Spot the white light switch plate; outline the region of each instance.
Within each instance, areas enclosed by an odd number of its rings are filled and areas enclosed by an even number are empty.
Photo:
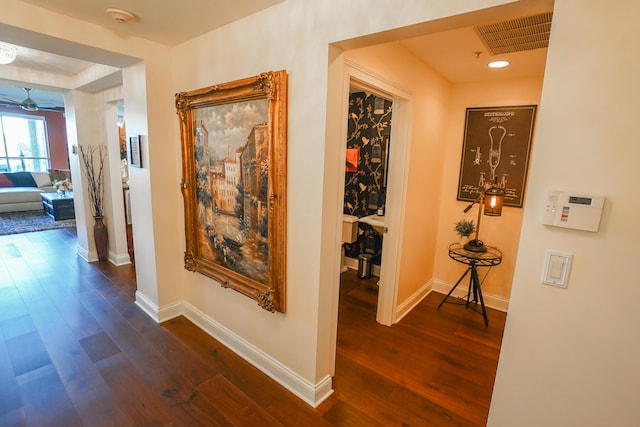
[[[545,262],[542,277],[542,283],[545,284],[563,288],[567,287],[570,268],[573,256],[573,254],[549,250],[545,251]]]

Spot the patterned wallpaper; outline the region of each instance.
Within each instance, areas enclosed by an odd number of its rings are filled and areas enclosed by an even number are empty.
[[[392,101],[364,92],[355,92],[350,95],[349,104],[346,171],[345,178],[345,193],[343,213],[360,217],[376,214],[379,207],[385,208],[386,172],[390,141],[392,110]],[[345,244],[345,254],[349,257],[356,258],[368,248],[376,254],[372,260],[373,264],[380,264],[380,255],[382,244],[382,237],[377,231],[367,224],[359,223],[359,235],[357,241],[351,244]]]

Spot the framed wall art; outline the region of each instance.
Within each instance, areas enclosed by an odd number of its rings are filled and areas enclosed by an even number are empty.
[[[181,186],[184,200],[186,247],[184,259],[186,269],[203,274],[255,300],[263,308],[269,311],[285,312],[286,210],[287,98],[287,75],[285,71],[263,73],[249,78],[176,94],[176,105],[181,131],[183,179]]]
[[[135,136],[129,138],[130,165],[134,167],[138,167],[138,168],[142,167],[141,156],[141,136]]]
[[[472,201],[477,199],[481,191],[487,184],[496,183],[505,190],[504,206],[522,207],[536,110],[536,105],[527,105],[523,106],[467,108],[463,144],[457,200]]]

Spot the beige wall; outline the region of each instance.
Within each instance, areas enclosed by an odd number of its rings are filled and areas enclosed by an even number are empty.
[[[395,26],[416,23],[452,13],[473,10],[478,2],[466,1],[444,7],[430,7],[422,1],[406,2],[406,9],[399,9],[390,2],[381,3],[379,8],[371,8],[369,2],[316,1],[290,0],[283,3],[185,43],[174,50],[175,91],[184,91],[245,77],[267,70],[286,69],[289,75],[289,119],[287,236],[304,236],[304,239],[288,238],[287,246],[287,314],[273,314],[257,309],[254,302],[228,289],[224,289],[203,276],[183,271],[184,300],[214,320],[218,327],[229,330],[312,384],[318,384],[333,372],[332,346],[335,339],[335,329],[318,335],[318,331],[335,322],[339,257],[339,243],[337,229],[341,200],[323,197],[323,191],[335,192],[335,180],[324,178],[342,176],[343,160],[339,160],[339,146],[330,145],[326,141],[339,141],[339,130],[327,127],[332,121],[324,116],[323,108],[327,103],[327,83],[328,45],[333,42]],[[328,114],[340,114],[335,110],[329,109]],[[327,281],[319,281],[323,275],[328,275]],[[482,2],[488,6],[501,2]]]
[[[402,225],[400,253],[400,262],[398,266],[397,288],[397,306],[401,305],[422,287],[432,280],[438,228],[439,204],[442,182],[442,171],[445,146],[444,141],[445,128],[442,124],[446,121],[451,84],[396,42],[371,47],[345,51],[345,59],[369,71],[375,76],[406,91],[411,97],[412,112],[409,122],[411,126],[408,157],[406,161],[407,175],[406,188],[395,190],[406,192],[403,222],[396,222]],[[394,151],[393,140],[390,156],[402,155],[401,151]],[[402,177],[405,171],[394,171]],[[398,122],[395,114],[394,125]]]
[[[130,68],[130,86],[123,89],[127,105],[139,114],[140,124],[130,125],[132,134],[148,132],[148,168],[131,176],[141,195],[136,211],[136,253],[144,252],[150,261],[138,264],[139,292],[162,312],[183,300],[267,359],[270,363],[308,388],[320,384],[333,370],[332,348],[335,338],[336,279],[339,262],[338,220],[339,202],[334,196],[341,164],[338,150],[329,144],[342,122],[334,117],[333,86],[328,89],[327,65],[335,66],[340,55],[328,44],[348,39],[359,48],[370,39],[358,37],[428,21],[401,32],[405,34],[450,23],[437,19],[503,4],[530,4],[535,2],[461,0],[453,3],[416,0],[376,2],[373,8],[369,0],[291,0],[172,49],[110,31],[13,0],[6,0],[0,24],[25,30],[21,35],[29,39],[34,33],[58,38],[45,40],[53,47],[66,40],[143,59],[144,66]],[[492,426],[533,425],[638,425],[639,417],[635,402],[639,389],[640,346],[637,331],[640,314],[635,305],[640,295],[632,258],[640,235],[633,225],[639,205],[633,198],[639,178],[636,161],[640,156],[634,125],[639,112],[635,95],[640,68],[635,55],[640,37],[636,22],[640,9],[635,0],[621,0],[612,4],[566,0],[557,0],[523,223],[506,332],[489,421]],[[289,190],[288,201],[287,314],[270,314],[258,308],[255,302],[181,268],[184,245],[181,196],[177,188],[180,178],[180,156],[173,93],[253,75],[268,69],[289,71]],[[596,234],[540,226],[540,214],[548,188],[602,191],[607,197],[601,231]],[[575,253],[568,290],[550,288],[539,283],[545,248]],[[450,221],[443,213],[438,232],[454,237],[447,223],[458,219],[461,202],[446,202],[448,181],[443,181],[442,209],[450,209]],[[377,34],[374,39],[389,41],[398,34]],[[449,238],[438,238],[439,248]],[[450,127],[460,130],[461,122]],[[451,175],[450,165],[443,172]]]
[[[400,306],[422,287],[434,281],[436,289],[448,291],[466,268],[447,257],[447,245],[457,240],[452,223],[463,217],[477,220],[477,207],[466,214],[462,212],[469,203],[456,200],[466,108],[486,106],[539,105],[543,78],[536,78],[452,85],[395,42],[371,47],[345,51],[345,59],[370,70],[372,74],[407,90],[412,96],[413,113],[411,124],[410,156],[407,163],[408,175],[399,272],[397,306]],[[489,244],[499,247],[503,251],[504,261],[499,267],[494,268],[483,289],[489,305],[506,310],[511,289],[523,212],[522,208],[505,207],[501,218],[483,217],[480,237]]]
[[[640,337],[638,333],[640,288],[635,264],[640,228],[635,226],[640,206],[637,198],[640,169],[637,164],[640,154],[637,132],[640,59],[631,53],[640,50],[640,3],[634,0],[622,0],[611,3],[556,0],[556,4],[525,212],[510,306],[489,419],[489,426],[640,426],[640,413],[637,402],[640,391]],[[599,233],[594,233],[542,226],[541,218],[547,191],[552,189],[604,193],[606,199]],[[574,253],[567,290],[540,284],[544,253],[548,249]]]
[[[464,272],[465,267],[448,258],[448,245],[458,240],[453,228],[456,221],[462,218],[472,219],[477,222],[478,206],[474,206],[466,215],[463,211],[469,203],[456,200],[459,176],[466,108],[473,107],[507,106],[514,105],[539,105],[542,82],[542,78],[477,83],[459,84],[453,87],[448,109],[449,113],[442,125],[446,130],[443,144],[445,148],[441,207],[439,212],[438,239],[435,261],[434,281],[452,286]],[[483,292],[488,304],[504,310],[508,302],[516,259],[523,209],[512,207],[504,207],[502,217],[482,217],[479,238],[489,245],[498,247],[503,253],[503,262],[492,270],[483,287]],[[534,144],[537,137],[534,132]]]

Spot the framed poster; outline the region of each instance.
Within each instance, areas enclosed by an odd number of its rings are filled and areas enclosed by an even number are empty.
[[[493,183],[497,183],[505,191],[504,206],[522,207],[536,110],[536,105],[523,106],[467,108],[466,115],[457,200],[472,201],[477,199],[482,189]]]
[[[130,137],[130,145],[129,149],[130,155],[130,165],[138,168],[142,167],[141,160],[141,148],[140,150],[141,143],[140,136]]]
[[[264,310],[285,312],[286,233],[287,76],[285,71],[264,73],[245,79],[176,94],[176,106],[181,128],[183,180],[182,189],[184,199],[186,247],[184,259],[186,269],[211,277],[225,287],[231,288],[255,300]]]

